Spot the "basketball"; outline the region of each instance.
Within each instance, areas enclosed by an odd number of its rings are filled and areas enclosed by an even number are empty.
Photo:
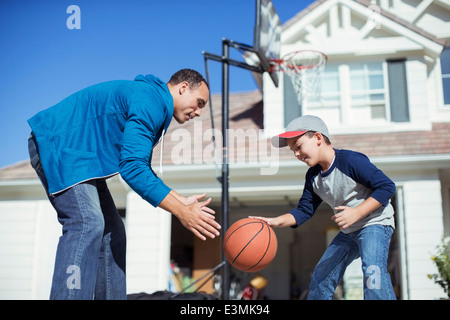
[[[224,253],[226,258],[231,265],[237,269],[247,272],[255,272],[263,269],[269,265],[276,255],[277,249],[277,238],[272,228],[264,221],[254,218],[244,218],[232,224],[225,234],[224,238],[223,247]]]

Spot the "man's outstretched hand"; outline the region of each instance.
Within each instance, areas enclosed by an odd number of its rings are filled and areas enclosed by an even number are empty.
[[[205,201],[199,201],[207,195],[205,194],[195,195],[185,198],[181,196],[172,190],[162,201],[159,206],[175,215],[185,227],[201,240],[206,240],[206,237],[213,239],[217,236],[219,236],[221,227],[215,220],[215,211],[208,207],[212,199],[210,198]]]

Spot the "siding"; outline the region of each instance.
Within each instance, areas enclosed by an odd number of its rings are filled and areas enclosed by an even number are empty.
[[[127,293],[134,293],[144,292],[151,293],[168,288],[169,275],[170,245],[171,215],[161,209],[154,208],[134,192],[130,192],[127,197],[126,225],[127,233]]]
[[[406,62],[406,70],[408,93],[410,120],[413,123],[421,124],[426,123],[428,124],[430,119],[428,106],[427,85],[428,81],[427,76],[427,66],[423,60],[408,59]]]
[[[440,287],[427,277],[427,274],[436,272],[435,267],[431,260],[431,257],[435,247],[439,244],[444,231],[443,226],[442,204],[441,193],[441,185],[439,180],[423,180],[419,181],[412,181],[404,183],[403,187],[404,197],[404,208],[405,212],[404,223],[405,233],[407,275],[409,288],[409,299],[434,299],[446,296]]]
[[[50,291],[51,280],[58,237],[61,231],[51,204],[46,200],[40,201],[1,201],[0,207],[0,299],[48,299]]]

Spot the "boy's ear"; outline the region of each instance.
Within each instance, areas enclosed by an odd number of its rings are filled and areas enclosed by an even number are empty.
[[[320,145],[324,140],[324,139],[323,135],[319,132],[315,132],[314,135],[316,137],[318,145]]]

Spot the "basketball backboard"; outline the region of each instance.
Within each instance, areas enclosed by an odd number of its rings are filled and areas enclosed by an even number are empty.
[[[280,58],[281,38],[281,22],[271,0],[256,0],[256,11],[254,37],[254,48],[260,62],[261,66],[265,72],[269,72],[271,65],[271,60]],[[270,72],[270,75],[276,87],[278,87],[278,72]]]

